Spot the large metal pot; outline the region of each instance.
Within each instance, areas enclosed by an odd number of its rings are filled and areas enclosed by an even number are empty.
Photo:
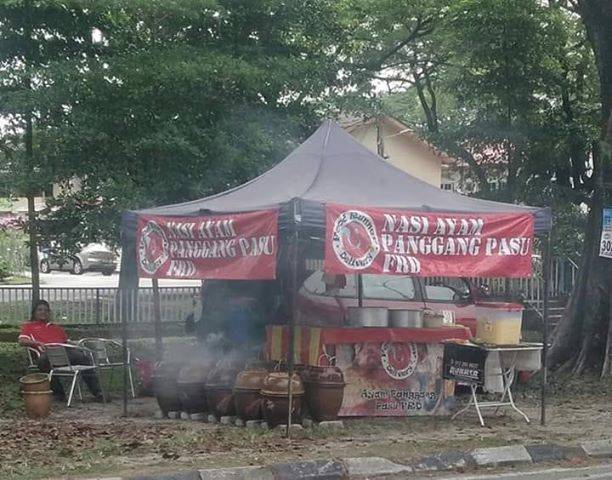
[[[389,326],[395,328],[423,328],[423,310],[396,309],[398,310],[389,310]]]
[[[354,327],[388,327],[388,309],[384,307],[348,307],[347,324]]]

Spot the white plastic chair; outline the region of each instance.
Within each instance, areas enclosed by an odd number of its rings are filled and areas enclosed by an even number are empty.
[[[51,367],[49,375],[50,380],[53,376],[60,377],[70,377],[72,380],[68,399],[67,406],[71,405],[72,400],[75,388],[76,387],[78,391],[79,397],[82,401],[82,396],[79,379],[82,378],[81,373],[88,371],[93,371],[97,373],[97,367],[95,364],[95,359],[92,351],[84,347],[75,345],[58,343],[45,344],[45,351]],[[69,358],[67,350],[71,348],[82,351],[92,359],[92,365],[72,365]],[[102,390],[103,398],[104,394]]]
[[[122,348],[122,344],[114,340],[103,338],[91,338],[84,338],[78,341],[78,345],[85,347],[93,352],[96,366],[101,369],[109,369],[111,372],[111,376],[114,368],[123,368],[127,365],[128,376],[129,380],[132,397],[135,398],[135,392],[132,373],[132,364],[131,351],[127,349],[127,363],[124,363],[123,359],[120,361],[115,361],[109,356],[108,347],[111,346]]]

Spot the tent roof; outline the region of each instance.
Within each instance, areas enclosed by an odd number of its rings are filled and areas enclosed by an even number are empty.
[[[294,199],[299,200],[302,216],[302,224],[307,227],[323,227],[325,222],[324,207],[325,202],[366,207],[391,207],[417,211],[469,213],[522,213],[529,212],[535,214],[535,231],[548,231],[551,226],[551,213],[549,208],[522,206],[478,199],[443,190],[422,181],[391,165],[359,143],[334,122],[327,119],[315,133],[277,165],[260,176],[242,185],[219,194],[193,201],[138,211],[134,213],[179,216],[218,213],[240,212],[271,208],[280,208],[286,212],[288,203]],[[287,215],[281,214],[280,222],[290,221]]]

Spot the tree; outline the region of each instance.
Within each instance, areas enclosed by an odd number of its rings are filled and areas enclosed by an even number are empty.
[[[52,1],[40,2],[32,0],[4,1],[0,7],[0,22],[2,26],[0,34],[0,114],[7,125],[4,129],[2,167],[3,175],[10,175],[15,193],[25,195],[28,200],[29,255],[32,274],[33,300],[37,300],[39,293],[38,256],[37,250],[38,242],[37,215],[34,204],[34,196],[51,182],[46,160],[45,147],[36,136],[44,126],[45,108],[35,100],[36,96],[47,90],[48,85],[43,81],[51,64],[68,61],[79,63],[83,55],[90,53],[91,21],[93,17],[79,1],[61,2]]]
[[[563,318],[554,334],[553,342],[549,353],[551,364],[555,366],[568,365],[574,373],[579,375],[586,369],[591,369],[602,366],[602,376],[608,373],[612,338],[611,304],[612,286],[612,261],[599,257],[599,239],[602,223],[602,211],[607,199],[610,199],[610,180],[612,173],[612,28],[612,4],[606,0],[579,0],[572,5],[584,22],[589,40],[594,52],[599,76],[601,108],[600,148],[595,149],[593,153],[593,192],[591,198],[582,262],[580,268],[578,279]]]
[[[76,249],[78,244],[101,239],[117,244],[120,214],[122,210],[189,200],[229,188],[252,178],[282,158],[316,124],[315,99],[337,80],[338,64],[329,51],[330,45],[341,45],[342,31],[336,26],[336,1],[314,0],[309,2],[208,0],[73,2],[47,0],[36,5],[61,8],[72,5],[88,4],[84,23],[91,39],[75,57],[47,58],[31,97],[38,115],[38,142],[46,147],[44,157],[49,179],[65,184],[78,177],[80,190],[67,190],[54,201],[40,226],[46,238],[59,241],[67,248]],[[73,37],[68,26],[57,37]]]

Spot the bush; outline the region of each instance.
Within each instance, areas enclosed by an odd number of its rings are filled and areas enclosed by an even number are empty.
[[[28,269],[28,258],[27,236],[21,231],[11,230],[0,231],[0,280],[12,274],[19,274]]]
[[[11,268],[10,264],[8,260],[3,258],[0,258],[0,280],[2,280],[10,276],[12,272],[11,273]]]

